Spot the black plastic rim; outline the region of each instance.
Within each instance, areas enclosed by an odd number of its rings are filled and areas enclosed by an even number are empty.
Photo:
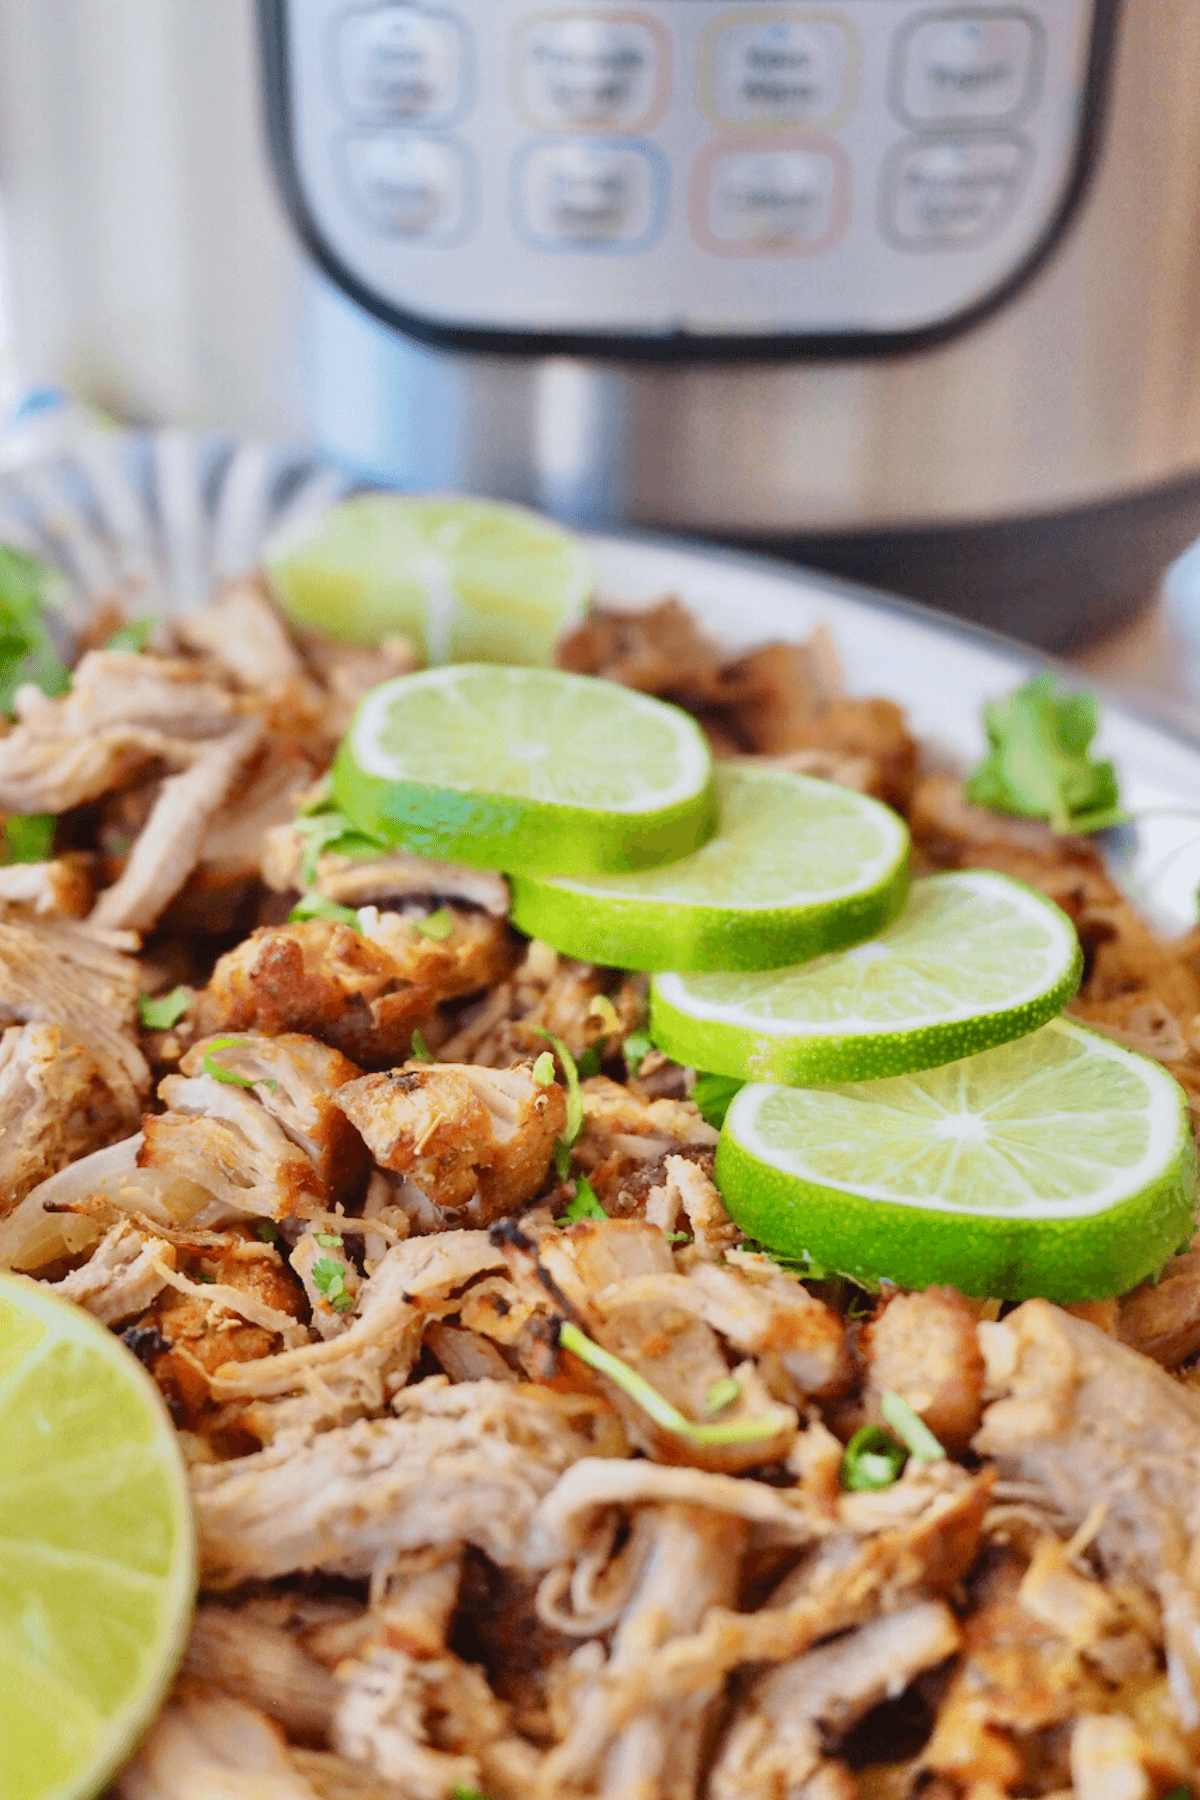
[[[289,70],[288,23],[290,0],[256,0],[268,145],[277,183],[292,223],[317,264],[337,286],[377,319],[430,348],[472,353],[488,352],[512,356],[572,355],[628,362],[708,362],[779,361],[794,358],[883,357],[931,349],[977,326],[1017,296],[1054,253],[1079,210],[1099,161],[1122,0],[1094,0],[1091,48],[1074,160],[1060,206],[1022,261],[983,298],[932,326],[901,332],[851,332],[804,335],[715,336],[684,332],[650,335],[514,332],[481,327],[454,327],[397,308],[360,281],[328,243],[310,209],[299,178],[295,154]]]

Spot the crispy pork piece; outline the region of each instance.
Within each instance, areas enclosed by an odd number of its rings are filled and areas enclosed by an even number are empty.
[[[715,1147],[720,1133],[706,1123],[693,1102],[667,1099],[647,1100],[605,1076],[594,1076],[582,1083],[584,1126],[574,1148],[575,1159],[586,1172],[600,1200],[608,1205],[639,1171],[667,1155],[690,1151],[695,1146]]]
[[[278,1727],[246,1702],[185,1680],[153,1726],[134,1757],[117,1778],[115,1794],[123,1800],[251,1800],[320,1800],[319,1793],[299,1770]]]
[[[240,687],[250,691],[275,689],[305,678],[304,664],[270,598],[264,576],[255,572],[226,580],[203,608],[174,621],[175,636],[190,650],[209,656]]]
[[[150,1070],[136,1042],[139,969],[129,951],[136,941],[125,936],[95,930],[87,923],[0,919],[0,1027],[33,1022],[52,1024],[62,1028],[62,1042],[81,1045],[95,1062],[120,1121],[109,1142],[136,1130],[141,1103],[150,1086]]]
[[[863,1401],[869,1421],[880,1422],[882,1395],[892,1390],[909,1403],[951,1455],[965,1450],[978,1427],[982,1411],[984,1366],[976,1338],[975,1317],[954,1288],[932,1288],[920,1293],[895,1295],[872,1321],[862,1338],[868,1377]]]
[[[366,1067],[393,1064],[407,1056],[414,1027],[444,1000],[501,978],[512,954],[504,925],[480,913],[458,914],[449,940],[433,941],[394,915],[395,925],[384,932],[386,944],[338,922],[316,920],[259,929],[217,963],[210,985],[198,1003],[197,1014],[206,1031],[255,1029],[271,1035],[300,1030],[328,1042]]]
[[[192,664],[155,656],[93,651],[85,655],[74,672],[71,691],[53,700],[28,687],[17,696],[17,726],[0,740],[0,811],[61,813],[127,784],[156,766],[188,768],[205,740],[219,737],[235,723],[240,706],[222,687],[203,678]]]
[[[1003,1472],[1036,1484],[1059,1513],[1078,1527],[1098,1508],[1094,1544],[1107,1571],[1130,1576],[1158,1595],[1162,1608],[1168,1666],[1176,1705],[1186,1730],[1200,1727],[1200,1611],[1188,1573],[1200,1530],[1200,1396],[1174,1381],[1152,1362],[1087,1322],[1039,1300],[1028,1301],[1001,1323],[982,1323],[978,1328],[992,1401],[972,1445],[981,1454],[995,1458]]]
[[[200,754],[187,769],[166,779],[118,880],[101,894],[90,916],[95,924],[106,929],[150,929],[185,883],[201,855],[205,837],[239,777],[262,740],[263,724],[256,718],[240,722]]]
[[[842,1734],[881,1700],[898,1698],[920,1674],[951,1657],[961,1644],[961,1633],[953,1614],[943,1602],[930,1600],[904,1607],[769,1671],[754,1682],[730,1721],[710,1781],[711,1800],[744,1800],[747,1795],[778,1795],[780,1800],[799,1800],[822,1764],[825,1740]]]
[[[228,1605],[209,1600],[198,1607],[181,1664],[184,1674],[248,1703],[294,1735],[319,1743],[327,1737],[338,1696],[338,1687],[329,1669],[307,1651],[301,1635],[273,1616],[271,1602]]]
[[[94,895],[94,886],[87,855],[69,854],[45,862],[8,864],[0,867],[0,912],[19,918],[25,916],[41,920],[82,919],[90,909]]]
[[[503,876],[408,853],[382,851],[374,857],[357,858],[327,853],[315,859],[316,888],[335,902],[357,908],[372,904],[383,910],[417,900],[458,901],[503,919],[507,914],[511,897]],[[261,844],[261,876],[268,887],[281,894],[307,887],[302,875],[304,840],[292,822],[276,824],[264,833]]]
[[[564,1469],[592,1448],[593,1404],[546,1390],[487,1381],[450,1385],[435,1377],[401,1391],[393,1402],[399,1416],[281,1438],[266,1449],[230,1463],[198,1465],[191,1472],[206,1583],[218,1587],[309,1569],[365,1576],[403,1550],[471,1541],[502,1565],[526,1566],[534,1510]]]
[[[680,1221],[680,1213],[691,1233],[696,1252],[702,1261],[714,1264],[723,1260],[726,1253],[741,1241],[742,1233],[730,1218],[710,1173],[693,1158],[667,1155],[664,1159],[664,1181],[648,1191],[644,1216],[667,1234],[673,1233]]]
[[[131,1127],[128,1082],[122,1081],[114,1093],[107,1071],[93,1051],[73,1038],[68,1030],[55,1024],[31,1023],[7,1028],[0,1036],[0,1218],[11,1212],[36,1186],[67,1165],[127,1135]]]
[[[668,597],[652,608],[633,612],[597,607],[557,647],[558,666],[573,672],[593,675],[657,695],[670,697],[695,706],[713,706],[723,697],[722,654],[716,644],[701,633],[692,614],[676,597]]]
[[[631,1561],[638,1569],[636,1583],[616,1628],[608,1658],[596,1639],[585,1644],[570,1658],[566,1702],[568,1725],[564,1738],[546,1757],[535,1792],[539,1800],[551,1800],[560,1793],[591,1793],[609,1800],[636,1793],[648,1800],[688,1800],[695,1794],[707,1732],[724,1684],[718,1671],[666,1705],[649,1694],[635,1710],[623,1705],[625,1672],[643,1663],[649,1644],[661,1650],[673,1640],[690,1638],[713,1609],[733,1604],[746,1529],[738,1518],[677,1503],[640,1508],[633,1519]]]
[[[179,1063],[184,1077],[201,1077],[209,1054],[222,1069],[236,1078],[234,1086],[253,1083],[255,1092],[267,1112],[311,1162],[334,1204],[348,1201],[357,1190],[368,1160],[362,1140],[333,1100],[337,1090],[361,1074],[356,1065],[336,1050],[304,1034],[285,1033],[279,1036],[239,1035],[216,1050],[206,1041],[192,1046]]]
[[[1156,1282],[1145,1281],[1118,1302],[1116,1334],[1128,1345],[1168,1369],[1177,1369],[1200,1349],[1200,1246],[1195,1245],[1169,1262]]]
[[[529,1063],[503,1071],[440,1063],[366,1076],[339,1089],[335,1102],[361,1134],[377,1163],[411,1181],[448,1222],[480,1226],[519,1208],[539,1190],[550,1167],[555,1141],[566,1129],[566,1096],[559,1083],[539,1084]]]
[[[110,1227],[87,1262],[50,1286],[51,1291],[89,1311],[105,1325],[116,1326],[146,1311],[168,1283],[165,1271],[176,1268],[176,1248],[165,1240],[148,1235],[130,1221],[123,1220]]]
[[[331,744],[336,744],[349,726],[355,709],[368,692],[385,681],[411,672],[420,666],[416,652],[409,640],[399,635],[386,636],[376,645],[362,647],[337,643],[315,632],[301,630],[297,640],[306,665],[325,690],[324,729]]]
[[[465,1061],[492,1067],[505,1067],[538,1054],[545,1046],[544,1031],[560,1037],[576,1059],[605,1042],[613,1051],[626,1034],[644,1022],[646,977],[629,975],[619,979],[594,965],[558,956],[549,945],[534,939],[510,977],[461,1014],[453,1037],[441,1045],[440,1054],[448,1061]]]

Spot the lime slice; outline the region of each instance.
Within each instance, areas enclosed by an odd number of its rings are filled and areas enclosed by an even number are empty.
[[[572,956],[632,970],[757,970],[778,967],[861,941],[896,918],[907,891],[908,831],[898,816],[880,803],[822,780],[732,761],[715,769],[722,819],[716,835],[693,855],[660,868],[621,876],[545,881],[521,875],[513,883],[513,919],[521,929]]]
[[[1023,884],[991,871],[965,871],[913,881],[907,905],[898,920],[867,943],[776,973],[663,974],[654,980],[651,996],[651,1035],[658,1046],[684,1064],[735,1077],[800,1083],[867,1079],[935,1066],[1033,1031],[1065,1008],[1078,986],[1083,958],[1072,922],[1056,905]]]
[[[459,665],[398,678],[374,690],[361,704],[333,764],[336,801],[360,831],[417,853],[475,866],[537,874],[594,874],[649,867],[686,855],[706,841],[717,827],[717,802],[708,745],[697,723],[680,709],[616,684],[556,671]]]
[[[176,1436],[154,1383],[120,1342],[86,1314],[18,1277],[0,1276],[0,1693],[0,1793],[8,1800],[65,1800],[94,1794],[133,1747],[160,1704],[184,1645],[195,1581],[195,1562],[187,1480]]]
[[[538,665],[548,663],[558,635],[582,616],[595,581],[592,566],[579,541],[561,528],[523,509],[478,499],[371,494],[344,501],[317,517],[286,528],[267,542],[262,557],[279,604],[291,618],[341,641],[368,645],[396,632],[408,636],[428,662],[477,661]]]
[[[1019,1299],[1039,1295],[1065,1304],[1122,1293],[1158,1269],[1195,1228],[1196,1158],[1185,1093],[1162,1066],[1068,1020],[1055,1020],[1031,1036],[919,1074],[821,1089],[754,1084],[741,1090],[730,1106],[717,1154],[717,1182],[735,1222],[773,1251],[871,1283],[885,1277],[906,1288],[948,1281],[967,1294]]]

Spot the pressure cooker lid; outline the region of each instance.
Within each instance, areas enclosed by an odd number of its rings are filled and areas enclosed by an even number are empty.
[[[893,351],[961,331],[1021,286],[1054,246],[1080,196],[1095,150],[1118,0],[1021,0],[1021,4],[921,4],[919,0],[832,0],[828,5],[766,5],[746,0],[639,0],[634,4],[543,5],[524,0],[451,0],[434,5],[377,0],[259,0],[269,127],[278,174],[295,224],[331,277],[384,321],[434,344],[474,349],[668,355]]]

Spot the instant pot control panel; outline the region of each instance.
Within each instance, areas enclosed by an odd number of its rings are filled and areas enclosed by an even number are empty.
[[[432,343],[469,348],[676,353],[893,349],[949,334],[1016,289],[1052,246],[1079,196],[1095,146],[1118,0],[841,0],[776,6],[756,0],[634,0],[613,4],[545,4],[520,0],[259,0],[270,129],[276,165],[295,222],[330,275],[380,317]]]

